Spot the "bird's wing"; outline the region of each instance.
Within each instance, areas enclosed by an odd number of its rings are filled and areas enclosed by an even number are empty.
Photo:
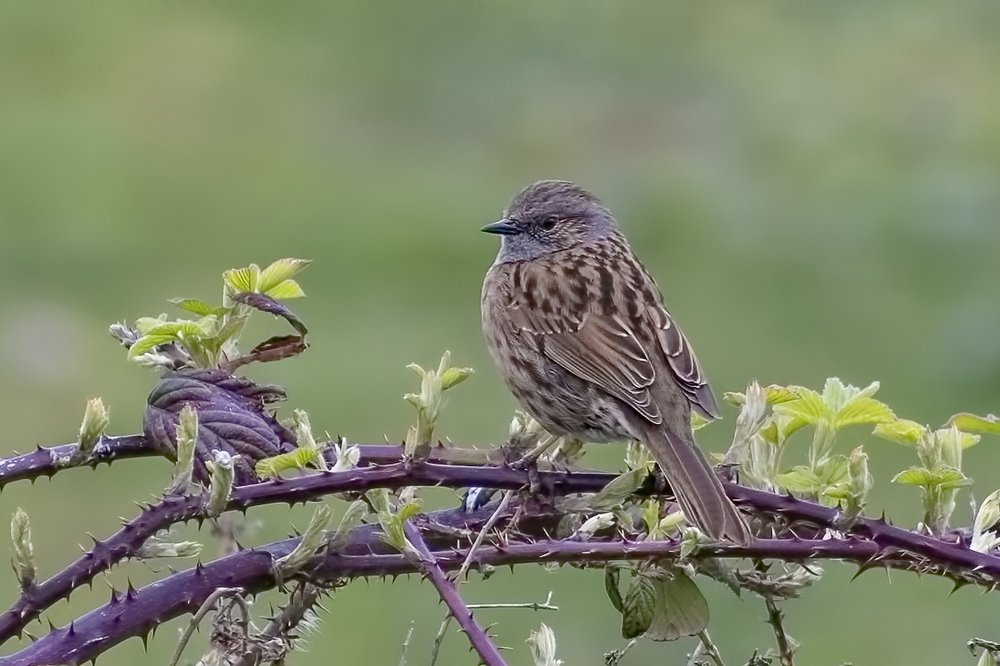
[[[649,319],[656,330],[660,345],[675,379],[694,409],[707,419],[721,418],[721,412],[711,389],[701,370],[698,360],[691,346],[684,335],[662,303],[656,303],[647,308]]]
[[[535,339],[541,352],[568,371],[627,403],[652,424],[660,425],[663,418],[658,406],[652,402],[650,389],[656,378],[656,369],[642,343],[630,326],[620,316],[602,314],[595,306],[600,300],[600,276],[574,275],[568,279],[549,270],[525,264],[515,273],[509,306],[510,321],[518,331]],[[583,267],[581,273],[591,268]]]
[[[633,258],[635,270],[615,273],[585,260],[578,262],[576,275],[565,276],[553,267],[537,263],[520,264],[512,276],[509,308],[512,324],[522,332],[537,338],[540,350],[565,369],[627,403],[650,422],[660,425],[663,415],[651,398],[650,388],[656,379],[656,368],[663,365],[654,358],[662,354],[674,380],[697,412],[709,419],[720,417],[719,407],[691,346],[665,307],[655,282]],[[656,341],[643,342],[645,337],[636,334],[642,323],[629,324],[630,320],[644,318],[655,334]],[[610,314],[617,309],[606,305],[609,300],[623,306],[624,314]]]

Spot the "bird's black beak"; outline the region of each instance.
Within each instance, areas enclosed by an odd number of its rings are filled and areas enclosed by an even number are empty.
[[[515,235],[521,233],[522,229],[516,223],[509,219],[505,218],[481,228],[482,232],[501,235]]]

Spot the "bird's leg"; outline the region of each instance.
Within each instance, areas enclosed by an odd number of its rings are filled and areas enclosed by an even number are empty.
[[[530,451],[517,460],[510,464],[512,468],[522,470],[532,467],[537,468],[537,460],[556,444],[559,438],[554,435],[547,435]]]
[[[529,479],[529,491],[531,495],[536,496],[540,494],[541,486],[538,476],[537,462],[544,454],[552,448],[559,438],[554,435],[547,435],[529,452],[511,464],[511,468],[527,471]]]

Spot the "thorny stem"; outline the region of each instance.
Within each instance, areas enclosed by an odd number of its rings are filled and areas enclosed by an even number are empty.
[[[463,582],[476,553],[488,533],[495,525],[508,506],[513,496],[513,491],[506,491],[503,496],[497,508],[477,535],[470,549],[467,557],[455,578],[459,585]],[[442,644],[453,617],[450,613],[442,622],[433,642],[429,666],[435,666]]]
[[[891,567],[949,577],[958,586],[971,583],[994,589],[1000,582],[1000,556],[975,552],[959,539],[947,540],[898,528],[879,520],[861,519],[851,526],[845,537],[818,541],[800,540],[794,537],[759,541],[740,550],[731,546],[724,556],[770,557],[790,561],[827,557],[852,561],[865,568]],[[303,502],[334,493],[418,485],[456,487],[480,486],[502,489],[519,489],[529,483],[529,473],[504,467],[480,467],[427,463],[405,466],[399,462],[400,446],[363,446],[361,468],[336,473],[324,472],[289,480],[277,480],[235,488],[227,510],[241,510],[258,505],[281,502]],[[106,541],[20,599],[0,617],[0,642],[20,633],[39,613],[120,561],[133,555],[148,537],[174,524],[203,516],[201,497],[176,497],[150,507]],[[740,506],[764,517],[777,516],[803,534],[822,534],[823,528],[837,526],[838,511],[789,496],[779,495],[732,484],[725,484],[727,494]],[[98,624],[102,633],[81,635],[82,618],[65,634],[53,633],[27,649],[31,655],[44,648],[98,636],[104,637],[85,646],[85,652],[95,656],[129,636],[143,634],[165,616],[145,614],[148,626],[125,623],[112,631]],[[554,495],[595,492],[604,487],[615,475],[589,472],[538,472],[537,477],[543,493]],[[540,558],[558,554],[563,562],[581,558],[563,542],[516,545],[515,551],[500,553],[490,546],[488,564],[524,562],[529,553]],[[53,469],[48,449],[41,449],[45,464],[39,462],[39,452],[0,462],[0,483],[46,474],[22,474],[28,457],[35,461],[27,466],[34,470]],[[160,582],[173,591],[175,598],[160,605],[172,616],[195,611],[206,596],[191,595],[177,585],[185,572]],[[386,572],[379,569],[386,561],[374,555],[369,562],[355,560],[341,573],[345,578],[407,571],[396,563]],[[593,544],[592,557],[621,558],[623,549],[634,554],[633,545],[619,543],[617,556],[603,549],[616,544]],[[453,511],[447,527],[458,530],[471,528],[471,515]],[[69,660],[66,652],[54,652],[44,661],[9,661],[13,663],[64,663]],[[123,457],[145,455],[136,440],[130,442]],[[456,449],[433,448],[430,458],[453,456]],[[458,569],[470,553],[460,550],[462,560],[455,562],[449,553],[447,569]],[[263,589],[273,586],[273,580],[267,575],[256,582]],[[210,588],[237,586],[233,576]],[[651,483],[639,493],[654,493]],[[373,466],[392,459],[394,464]],[[699,551],[713,553],[711,545]],[[132,590],[123,601],[134,598]],[[543,532],[534,538],[548,539]],[[12,469],[23,471],[4,475]],[[122,438],[106,438],[105,443]],[[74,444],[66,452],[71,457]]]
[[[484,629],[476,621],[471,611],[462,599],[455,584],[444,572],[429,549],[420,532],[410,521],[404,525],[404,533],[407,539],[416,549],[416,565],[431,582],[455,619],[466,634],[472,646],[485,666],[506,666],[506,663]]]
[[[256,646],[237,660],[232,666],[255,666],[259,663],[262,651],[260,644],[264,640],[287,634],[300,623],[313,608],[318,605],[319,599],[323,592],[321,588],[308,583],[302,583],[290,594],[288,603],[265,627],[256,637]]]
[[[155,626],[180,615],[193,612],[219,587],[243,587],[251,595],[275,586],[272,561],[290,553],[300,540],[290,539],[238,553],[171,576],[97,608],[66,627],[56,629],[16,654],[0,659],[0,666],[28,666],[41,663],[81,663],[93,658],[130,637],[144,635]],[[477,564],[496,566],[543,562],[584,564],[623,560],[677,559],[681,549],[681,541],[545,541],[481,547]],[[823,540],[758,540],[749,545],[723,544],[704,544],[687,557],[696,560],[704,558],[770,558],[791,561],[834,559],[864,564],[881,553],[879,544],[859,539],[827,539]],[[309,570],[312,579],[318,582],[367,577],[416,573],[414,563],[382,543],[377,526],[362,526],[352,533],[350,542],[341,552],[318,555]],[[441,570],[458,570],[468,555],[467,550],[453,549],[447,542],[432,553]],[[444,511],[432,515],[437,522],[448,524],[469,519],[462,511]]]
[[[239,588],[220,588],[211,593],[192,618],[189,624],[181,636],[168,666],[177,666],[183,653],[193,634],[204,618],[211,610],[219,600],[228,597],[239,599],[245,623],[249,624],[249,611],[241,597],[243,590]]]
[[[99,441],[90,455],[82,458],[76,455],[80,449],[76,443],[47,447],[38,447],[30,453],[0,459],[0,488],[18,480],[32,480],[46,476],[51,477],[60,471],[76,467],[88,466],[95,467],[102,462],[110,463],[115,460],[161,455],[159,451],[155,450],[141,434],[115,437],[104,437]]]
[[[777,645],[779,658],[782,666],[794,666],[794,656],[795,648],[791,640],[786,633],[783,624],[783,614],[774,599],[766,596],[764,600],[768,615],[768,624],[770,624],[774,632]]]

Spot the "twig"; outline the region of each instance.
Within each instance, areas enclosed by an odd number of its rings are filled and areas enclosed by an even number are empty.
[[[783,624],[783,614],[775,601],[769,597],[763,597],[768,615],[768,624],[770,624],[774,632],[778,649],[778,655],[782,666],[794,666],[794,659],[795,647],[793,643],[786,633]]]
[[[478,534],[471,547],[466,558],[456,576],[456,579],[463,580],[469,569],[473,561],[476,552],[480,547],[489,531],[495,526],[501,516],[506,510],[511,500],[513,495],[512,491],[505,492],[496,509]]]
[[[508,603],[492,603],[470,604],[467,607],[473,610],[484,609],[526,609],[536,611],[558,611],[559,607],[551,604],[552,596],[551,590],[544,602]]]
[[[410,641],[414,631],[415,621],[411,621],[410,625],[402,646],[399,666],[406,666],[407,662],[407,653]]]
[[[309,583],[304,582],[290,594],[288,604],[255,636],[254,647],[236,661],[232,666],[256,666],[260,661],[264,641],[284,635],[301,623],[306,616],[318,603],[320,597],[323,593],[323,589]]]
[[[238,588],[219,588],[209,595],[192,618],[189,624],[181,636],[168,666],[177,666],[183,653],[193,634],[203,619],[220,599],[228,597],[239,599],[245,623],[249,624],[249,611],[241,597],[244,589]]]
[[[455,584],[438,564],[419,531],[410,521],[404,525],[404,534],[416,551],[417,565],[434,586],[451,613],[466,634],[473,648],[486,666],[506,666],[506,663],[484,629],[476,622],[473,615],[459,594]]]
[[[606,666],[617,666],[628,652],[638,643],[638,639],[632,639],[622,648],[604,654],[604,658]]]
[[[706,629],[701,631],[697,634],[700,640],[699,646],[703,649],[705,654],[709,657],[716,666],[725,666],[725,665],[720,652]]]

